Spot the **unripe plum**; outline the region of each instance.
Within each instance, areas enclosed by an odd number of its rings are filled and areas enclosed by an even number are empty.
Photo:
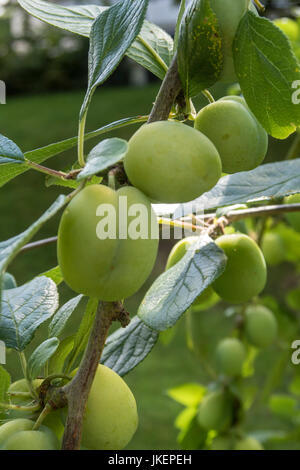
[[[15,419],[6,422],[0,426],[0,450],[8,439],[12,436],[13,436],[22,431],[32,430],[32,428],[34,424],[34,422],[28,419],[25,419],[21,418],[19,419]]]
[[[166,271],[172,267],[180,261],[184,256],[187,252],[190,246],[194,244],[199,238],[195,236],[190,236],[192,237],[187,237],[179,241],[172,249],[169,255],[166,266]],[[217,303],[219,299],[211,287],[209,286],[197,297],[193,303],[193,307],[195,307],[198,309],[205,305],[207,309],[210,308]]]
[[[156,218],[149,201],[140,191],[132,187],[124,187],[115,192],[108,187],[101,185],[89,185],[74,197],[64,212],[60,223],[58,235],[58,260],[66,283],[76,292],[105,301],[114,301],[126,298],[137,292],[151,273],[156,258],[158,247],[158,226]],[[116,232],[106,238],[101,234],[102,239],[97,236],[98,227],[105,219],[103,212],[99,215],[99,208],[105,212],[105,204],[117,212],[112,222],[116,221]],[[146,233],[137,239],[130,234],[131,225],[142,218],[136,216],[136,207],[141,216],[145,213],[142,226],[146,226]],[[124,234],[119,235],[119,204],[127,203],[127,209],[123,210],[121,215],[125,218],[122,224]],[[126,213],[128,222],[126,224]]]
[[[216,356],[218,365],[221,372],[228,376],[235,376],[240,375],[242,370],[243,364],[246,358],[246,353],[245,348],[243,344],[239,339],[235,338],[224,338],[218,345],[216,352]]]
[[[233,173],[252,170],[262,163],[265,157],[267,149],[267,138],[262,139],[262,132],[258,125],[257,121],[245,106],[235,100],[222,100],[212,103],[201,109],[196,118],[194,126],[211,140],[217,149],[221,158],[223,171],[226,173]]]
[[[260,443],[254,438],[250,437],[246,437],[238,441],[234,447],[234,450],[264,450]]]
[[[218,279],[214,282],[213,287],[219,296],[225,300],[232,303],[241,303],[249,301],[253,297],[259,294],[265,287],[267,276],[266,264],[262,252],[256,243],[249,236],[242,234],[233,234],[222,236],[216,240],[216,244],[224,251],[227,258],[227,263],[224,271]]]
[[[278,329],[277,322],[275,317],[273,313],[267,308],[261,305],[252,305],[247,308],[245,313],[246,317],[245,328],[245,333],[247,338],[254,346],[262,348],[268,346],[273,343],[276,338]]]
[[[231,423],[232,419],[232,403],[230,398],[225,392],[219,391],[215,391],[217,392],[212,392],[205,396],[203,400],[200,404],[198,414],[198,419],[200,426],[206,430],[210,430],[223,431],[229,427]]]
[[[40,426],[39,430],[27,430],[18,432],[7,439],[4,444],[2,450],[58,450],[59,448],[58,440],[54,434],[44,426]]]
[[[213,187],[221,176],[222,169],[219,154],[215,147],[209,139],[201,133],[197,133],[193,128],[176,121],[162,121],[144,125],[133,135],[129,142],[129,150],[124,160],[125,171],[131,183],[153,200],[165,203],[172,203],[187,202],[193,200]]]
[[[136,403],[135,399],[130,389],[120,376],[110,369],[99,364],[96,374],[88,399],[83,423],[82,446],[91,450],[120,450],[126,447],[132,438],[137,428],[138,422],[138,417]]]
[[[296,212],[286,213],[285,216],[290,225],[298,232],[300,232],[300,211]],[[295,194],[290,196],[289,196],[284,199],[285,204],[299,204],[300,202],[300,194]]]
[[[283,240],[278,233],[269,231],[264,234],[262,240],[262,246],[261,244],[263,254],[267,264],[271,266],[275,266],[281,263],[285,260],[285,246]]]
[[[233,57],[233,41],[235,37],[239,23],[244,15],[250,7],[251,3],[249,0],[211,0],[210,3],[217,17],[222,36],[223,50],[223,71],[220,80],[227,83],[236,81],[235,71]]]

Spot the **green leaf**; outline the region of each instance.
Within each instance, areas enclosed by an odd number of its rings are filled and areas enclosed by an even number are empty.
[[[12,348],[20,352],[23,351],[32,339],[37,328],[54,314],[58,306],[58,294],[56,285],[53,281],[46,277],[39,277],[26,284],[16,288],[3,291],[1,307],[0,324],[0,339],[4,341],[7,347]]]
[[[222,272],[225,268],[226,258],[224,254],[208,236],[204,235],[199,237],[196,243],[191,246],[185,255],[177,264],[157,278],[147,293],[140,306],[138,312],[139,317],[151,328],[160,331],[167,329],[174,325],[202,291],[206,289]]]
[[[1,280],[4,272],[7,268],[9,264],[16,256],[20,250],[35,234],[40,228],[62,208],[66,203],[68,199],[66,196],[60,195],[57,199],[43,215],[26,230],[20,234],[14,237],[0,243],[0,288],[2,284]],[[0,301],[1,299],[1,289],[0,291]]]
[[[35,0],[19,0],[20,4],[27,12],[45,22],[59,28],[84,36],[89,37],[93,22],[107,7],[95,5],[75,6],[67,7],[43,1]],[[161,79],[164,77],[167,68],[170,64],[173,54],[173,40],[170,35],[156,25],[145,20],[138,36],[126,53],[129,57]]]
[[[44,147],[24,153],[27,159],[36,163],[41,163],[50,158],[60,154],[69,149],[76,147],[78,143],[78,136],[55,143],[51,144]],[[111,131],[131,125],[147,121],[148,116],[139,116],[126,118],[106,125],[94,131],[85,134],[85,141],[89,140]],[[19,165],[11,164],[0,165],[0,188],[12,179],[21,174],[31,169],[27,164],[21,164]]]
[[[235,67],[242,92],[251,110],[269,134],[280,139],[284,139],[294,132],[300,124],[300,106],[293,102],[292,98],[293,92],[293,83],[300,79],[300,65],[292,51],[290,43],[284,33],[268,19],[260,17],[249,12],[241,19],[233,47]]]
[[[183,450],[196,450],[201,449],[204,445],[206,441],[207,435],[207,431],[204,431],[200,426],[198,422],[197,416],[194,417],[189,424],[186,429],[182,430],[178,436],[177,440]]]
[[[60,282],[63,282],[63,276],[61,270],[59,266],[57,266],[39,275],[40,276],[45,276],[53,280],[57,286],[58,285],[62,283]]]
[[[11,383],[11,378],[8,372],[0,365],[0,402],[5,403],[8,401],[7,398],[7,392],[9,387]],[[4,411],[0,409],[0,421],[2,419],[1,418],[5,418],[5,411]]]
[[[117,138],[113,138],[109,139],[106,139],[102,141],[91,150],[88,156],[85,168],[78,174],[77,179],[81,180],[96,174],[112,166],[124,158],[128,150],[128,144],[125,140]]]
[[[293,378],[290,384],[289,385],[289,389],[291,393],[299,397],[300,395],[300,376],[298,375],[294,377]]]
[[[57,337],[52,337],[54,338],[47,339],[36,348],[31,355],[28,361],[28,366],[27,368],[29,377],[34,380],[39,374],[41,370],[56,351],[59,345],[59,341]]]
[[[49,337],[57,337],[61,334],[65,327],[68,320],[77,307],[79,303],[83,297],[82,295],[78,295],[70,300],[66,303],[57,311],[49,325]]]
[[[210,0],[193,0],[182,21],[179,35],[178,48],[178,69],[186,97],[190,97],[197,96],[202,90],[211,86],[217,82],[221,74],[223,66],[222,39],[217,18],[210,5]]]
[[[88,86],[87,92],[80,113],[81,118],[84,116],[87,110],[92,96],[96,88],[103,83],[112,74],[139,33],[142,27],[148,4],[148,0],[121,0],[101,13],[96,19],[92,25],[90,35]]]
[[[109,336],[101,358],[101,363],[112,369],[122,377],[134,368],[145,359],[155,345],[158,338],[158,333],[146,326],[136,315],[125,329],[121,328],[119,329]]]
[[[4,273],[3,277],[2,278],[2,290],[9,289],[17,287],[17,284],[15,279],[12,275],[8,273]]]
[[[89,298],[85,311],[78,330],[75,336],[73,348],[70,355],[68,362],[68,370],[71,369],[74,363],[81,353],[84,351],[87,344],[92,326],[94,321],[95,315],[98,305],[98,299],[93,298]]]
[[[169,207],[174,219],[182,217],[189,214],[194,210],[201,211],[236,204],[250,203],[256,201],[262,201],[297,193],[300,193],[300,158],[295,160],[285,161],[262,165],[253,170],[225,176],[221,178],[214,188],[192,202],[175,206],[174,205],[164,206],[164,214],[168,212],[167,206]],[[160,211],[160,205],[154,205],[154,209],[158,214]]]
[[[49,360],[48,367],[49,374],[57,374],[65,372],[64,367],[64,365],[68,356],[71,352],[73,348],[74,344],[74,339],[75,335],[74,335],[67,337],[63,340],[60,343],[56,351]]]
[[[82,181],[71,179],[66,180],[51,175],[47,175],[45,179],[45,183],[46,187],[56,186],[67,187],[73,189],[74,189],[78,188],[81,182]],[[100,177],[93,176],[88,182],[87,180],[86,186],[90,185],[99,184],[100,184],[103,179],[104,178]]]
[[[182,385],[181,385],[168,390],[167,393],[173,400],[179,403],[188,407],[195,407],[200,403],[206,392],[206,388],[199,384],[195,383],[187,383]]]
[[[193,419],[197,414],[197,407],[185,407],[177,416],[175,420],[174,424],[176,428],[182,431],[188,428],[190,424]]]
[[[272,412],[283,417],[290,418],[294,417],[296,413],[297,409],[297,400],[294,398],[288,395],[280,394],[274,394],[270,397],[269,402],[269,407]]]
[[[178,15],[175,29],[175,33],[174,40],[175,47],[177,50],[178,45],[180,29],[183,17],[184,17],[184,15],[186,7],[186,0],[181,0]]]
[[[14,164],[18,164],[23,163],[25,158],[22,151],[20,149],[15,143],[6,137],[2,135],[0,135],[0,165],[10,163]]]

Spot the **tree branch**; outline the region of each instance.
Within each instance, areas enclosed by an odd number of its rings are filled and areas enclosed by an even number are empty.
[[[167,72],[163,81],[150,115],[148,119],[148,123],[150,123],[158,121],[167,120],[169,116],[172,106],[180,92],[182,87],[178,71],[177,62],[177,54],[175,54],[173,58],[172,62]]]
[[[88,398],[105,343],[110,325],[115,320],[119,320],[124,328],[129,322],[129,317],[123,306],[120,302],[99,302],[92,331],[90,335],[86,350],[80,366],[73,380],[66,385],[61,389],[65,395],[68,405],[68,414],[62,448],[65,450],[79,450],[81,441],[83,418]]]

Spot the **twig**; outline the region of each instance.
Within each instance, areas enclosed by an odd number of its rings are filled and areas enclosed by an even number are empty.
[[[179,75],[178,71],[177,62],[177,54],[175,54],[173,58],[172,62],[165,76],[153,107],[148,120],[148,123],[150,123],[158,121],[167,120],[169,116],[172,106],[181,90],[182,86]]]
[[[32,249],[41,247],[48,244],[57,242],[58,237],[56,236],[48,238],[40,240],[30,243],[24,246],[20,249],[20,252],[24,252]]]
[[[99,302],[92,331],[89,340],[83,359],[77,373],[72,381],[62,388],[67,398],[68,406],[68,414],[62,448],[65,450],[79,450],[81,441],[83,416],[90,391],[98,365],[100,360],[107,336],[110,325],[115,320],[119,320],[124,327],[129,323],[129,315],[125,312],[122,304],[118,302]]]

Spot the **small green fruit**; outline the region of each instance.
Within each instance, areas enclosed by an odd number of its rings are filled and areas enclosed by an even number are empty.
[[[242,439],[235,444],[234,450],[264,450],[260,443],[255,439],[251,437],[247,437],[243,439]]]
[[[219,101],[212,103],[201,109],[196,118],[194,125],[196,129],[200,131],[210,139],[218,150],[222,163],[222,168],[225,173],[233,173],[252,170],[261,164],[265,157],[267,150],[267,136],[265,131],[262,131],[252,113],[249,112],[246,106],[242,104],[236,99],[224,99]]]
[[[20,432],[23,431],[31,430],[34,424],[34,422],[28,419],[15,419],[10,421],[6,422],[0,426],[0,449],[3,449],[2,448],[5,443],[10,437],[15,435]]]
[[[226,375],[231,376],[235,376],[240,375],[242,370],[243,364],[246,358],[246,353],[245,348],[242,342],[235,338],[226,338],[220,342],[217,348],[216,353],[217,362],[219,367],[220,371]]]
[[[200,426],[206,430],[210,430],[223,431],[229,427],[231,423],[232,419],[232,405],[230,397],[225,393],[221,391],[212,392],[205,396],[199,407],[198,419]]]
[[[263,306],[259,305],[252,305],[246,308],[245,316],[246,314],[245,331],[248,340],[255,346],[262,348],[266,347],[273,343],[276,338],[278,328],[276,319],[273,313],[267,308]]]
[[[15,434],[10,436],[5,442],[2,450],[58,450],[59,446],[58,441],[55,435],[49,430],[42,425],[37,431],[27,430],[18,432]]]
[[[285,259],[285,246],[283,241],[279,234],[275,232],[267,232],[263,235],[262,244],[262,251],[265,258],[267,264],[271,266],[275,266],[281,264]]]
[[[214,289],[220,297],[229,302],[234,303],[241,303],[249,301],[253,297],[258,295],[265,287],[267,276],[266,264],[262,252],[256,243],[249,237],[243,234],[233,234],[229,235],[224,235],[217,239],[216,244],[224,251],[227,258],[227,263],[224,272],[213,284]]]
[[[213,188],[221,176],[222,169],[219,154],[212,142],[205,135],[196,132],[193,128],[176,121],[161,121],[142,126],[132,137],[129,142],[129,150],[124,160],[125,171],[132,184],[153,200],[165,203],[181,203],[190,201]]]

